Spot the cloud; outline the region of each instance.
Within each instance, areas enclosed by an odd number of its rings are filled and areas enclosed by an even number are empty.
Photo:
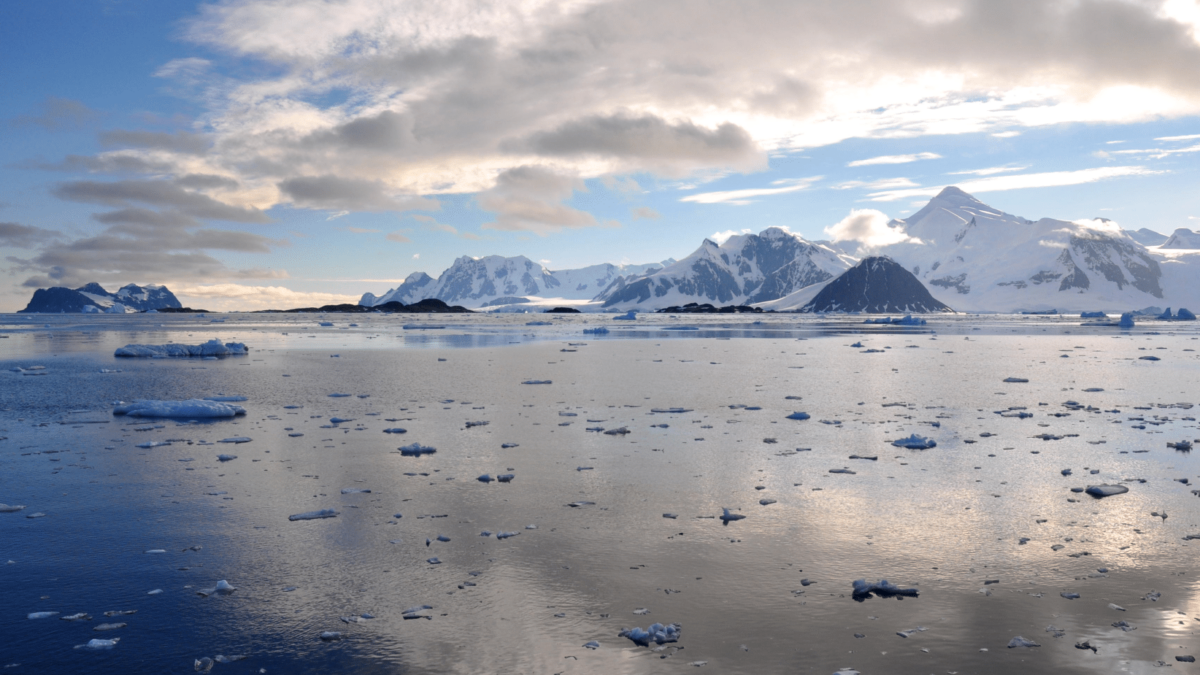
[[[1109,219],[1099,218],[1083,219],[1073,221],[1073,223],[1082,227],[1109,235],[1119,236],[1122,231],[1121,226],[1115,221]]]
[[[726,122],[712,129],[700,127],[688,120],[669,122],[655,115],[623,112],[612,115],[594,115],[564,123],[553,130],[537,132],[521,142],[504,144],[507,149],[517,152],[524,150],[551,157],[578,157],[597,156],[632,162],[634,166],[645,168],[652,167],[665,175],[682,175],[704,166],[731,167],[746,170],[765,169],[765,157],[746,130],[735,124]]]
[[[111,182],[79,181],[59,184],[53,191],[56,196],[64,200],[113,206],[126,206],[137,202],[163,207],[171,207],[196,217],[246,223],[267,223],[271,220],[258,209],[233,206],[216,200],[204,194],[190,191],[167,181],[142,181],[127,180]]]
[[[659,219],[663,216],[653,208],[645,206],[633,208],[631,213],[633,220],[648,219]]]
[[[568,228],[592,227],[600,225],[591,214],[573,208],[563,203],[570,198],[576,190],[585,190],[583,181],[577,177],[563,174],[538,166],[522,166],[504,172],[497,177],[495,187],[480,194],[478,198],[480,207],[497,214],[496,220],[482,225],[484,229],[511,231],[527,231],[542,235]]]
[[[204,136],[187,132],[172,133],[138,130],[113,130],[100,133],[100,141],[102,145],[111,146],[132,147],[165,150],[190,155],[202,155],[207,152],[209,145],[209,140]]]
[[[1160,148],[1152,149],[1136,149],[1120,150],[1101,153],[1106,156],[1127,154],[1130,155],[1145,155],[1152,159],[1162,159],[1177,154],[1187,154],[1200,152],[1200,144],[1174,149],[1164,149]]]
[[[97,118],[98,114],[80,101],[51,96],[46,98],[37,114],[20,116],[11,121],[14,126],[38,126],[48,131],[61,131],[75,129],[85,126]]]
[[[865,159],[852,161],[847,164],[847,167],[854,167],[874,165],[885,165],[911,163],[917,161],[938,159],[942,156],[931,152],[922,152],[922,153],[898,155],[881,156]]]
[[[1008,131],[991,133],[992,137],[1004,139],[1005,138],[1011,138],[1016,137],[1021,135],[1021,132],[1012,130]]]
[[[393,242],[402,243],[411,243],[411,241],[402,231],[394,231],[386,234],[386,239]]]
[[[266,309],[285,309],[301,307],[314,307],[332,304],[354,304],[358,302],[359,296],[322,292],[302,292],[279,286],[264,286],[229,283],[214,284],[184,284],[173,287],[172,291],[184,305],[218,311],[242,311]]]
[[[919,240],[909,237],[901,228],[893,228],[888,226],[890,219],[880,211],[869,209],[853,209],[848,216],[837,223],[824,229],[824,233],[833,241],[858,241],[866,250],[903,242],[919,242]]]
[[[993,167],[980,169],[949,172],[945,175],[971,175],[988,176],[1002,173],[1026,170],[1029,166],[1004,166],[1000,167]]]
[[[818,176],[804,179],[794,179],[793,184],[775,188],[757,188],[701,193],[681,198],[680,201],[704,204],[723,203],[737,205],[747,205],[753,203],[752,198],[782,194],[804,190],[822,177]]]
[[[1173,142],[1200,139],[1200,134],[1192,134],[1190,135],[1172,136],[1160,137],[1153,139],[1157,141]]]
[[[957,183],[956,186],[969,193],[979,193],[1043,187],[1054,187],[1083,184],[1122,177],[1143,176],[1154,175],[1164,173],[1139,166],[1119,166],[1065,171],[990,177]],[[894,201],[911,197],[936,196],[946,185],[899,190],[885,191],[869,194],[872,201]]]
[[[387,193],[387,186],[379,181],[346,178],[331,175],[292,178],[281,182],[278,187],[297,206],[305,208],[371,212],[415,210],[436,210],[441,207],[436,200],[411,196],[393,197]]]
[[[61,234],[55,231],[11,222],[0,222],[0,248],[8,247],[17,248],[30,248],[48,241]]]
[[[348,232],[361,234],[372,233],[377,233],[381,231],[376,229],[371,229],[349,226],[345,228]]]
[[[753,230],[749,228],[745,228],[740,231],[730,230],[716,232],[709,236],[708,239],[720,245],[724,244],[729,239],[734,236],[748,234]]]
[[[907,178],[899,177],[866,182],[864,181],[848,181],[832,186],[836,190],[857,188],[859,189],[876,190],[891,189],[909,187],[915,187],[917,184]]]

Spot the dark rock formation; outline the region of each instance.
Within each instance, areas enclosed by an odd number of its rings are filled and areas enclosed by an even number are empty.
[[[913,274],[888,257],[868,257],[832,281],[809,302],[797,311],[804,312],[926,313],[933,312],[954,312],[951,308],[935,299]]]
[[[657,310],[657,313],[673,314],[686,313],[756,313],[764,311],[760,308],[745,305],[731,305],[719,307],[706,303],[702,304],[694,303],[689,303],[682,306],[673,306]]]

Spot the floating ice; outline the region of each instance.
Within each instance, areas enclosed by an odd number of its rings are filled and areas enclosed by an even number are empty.
[[[665,625],[661,623],[654,623],[646,629],[638,627],[630,629],[622,629],[618,636],[627,638],[640,646],[649,646],[650,641],[661,644],[678,642],[681,632],[681,625],[677,623]]]
[[[619,427],[621,428],[612,429],[602,432],[606,435],[625,435],[631,432],[625,427]]]
[[[797,411],[790,414],[786,416],[786,419],[795,420],[801,421],[810,419],[811,416],[805,412],[801,412]]]
[[[608,334],[609,330],[604,327],[598,327],[596,328],[585,328],[583,331],[584,334]]]
[[[339,514],[333,509],[323,509],[321,510],[314,511],[291,515],[289,517],[289,521],[311,520],[336,517]]]
[[[370,489],[354,488],[345,488],[341,490],[341,494],[357,494],[361,493],[365,494],[369,494],[372,492]]]
[[[489,483],[493,481],[493,477],[489,474],[484,474],[479,476],[476,480],[485,483]]]
[[[402,614],[402,618],[406,620],[423,619],[432,620],[433,617],[427,611],[433,609],[433,607],[429,605],[420,605],[403,610]]]
[[[1027,383],[1030,381],[1026,378],[1012,377],[1008,377],[1003,380],[1003,382],[1008,383]]]
[[[148,441],[143,443],[137,444],[135,447],[146,449],[171,445],[170,441]]]
[[[92,618],[92,616],[83,612],[75,614],[62,617],[60,616],[61,620],[70,621],[90,621]]]
[[[11,513],[20,511],[26,508],[26,505],[9,505],[0,503],[0,513]]]
[[[253,440],[249,437],[241,436],[239,437],[233,437],[222,439],[217,442],[224,443],[237,444],[248,443]]]
[[[914,434],[908,437],[896,440],[892,442],[893,446],[909,449],[928,449],[936,447],[936,441]]]
[[[586,648],[592,649],[594,650],[600,648],[600,643],[594,640],[583,644],[582,646]]]
[[[319,636],[321,640],[326,641],[331,641],[340,640],[342,636],[341,632],[331,631],[324,631]]]
[[[742,514],[737,514],[733,513],[727,508],[723,508],[723,512],[720,518],[726,524],[732,521],[737,521],[746,518],[746,516]]]
[[[510,483],[514,479],[515,475],[513,474],[501,474],[496,477],[496,481],[503,483]]]
[[[1132,312],[1128,312],[1122,314],[1119,321],[1118,326],[1122,328],[1131,328],[1135,326],[1134,318]]]
[[[522,384],[529,385],[547,385],[552,384],[552,380],[529,380],[521,382]]]
[[[1086,493],[1096,498],[1102,498],[1126,493],[1130,490],[1125,486],[1119,485],[1106,485],[1100,485],[1090,486],[1086,489]]]
[[[221,396],[205,397],[205,400],[220,402],[243,402],[249,400],[244,396],[239,396],[231,395],[227,396],[223,395]]]
[[[129,624],[122,622],[118,623],[105,623],[98,625],[93,628],[94,631],[104,631],[117,630],[125,627]]]
[[[631,321],[636,320],[636,310],[629,310],[626,314],[615,316],[614,315],[613,320],[627,320]]]
[[[109,649],[115,647],[121,638],[117,637],[109,640],[99,639],[92,639],[84,645],[79,645],[75,647],[77,649],[82,648],[98,650],[99,649]]]
[[[197,594],[206,597],[214,595],[226,595],[238,590],[225,580],[219,580],[213,588],[197,591]]]
[[[910,597],[918,597],[920,591],[915,588],[899,588],[884,578],[876,582],[869,582],[863,578],[852,582],[853,590],[852,594],[854,599],[861,602],[873,594],[881,598],[901,596]]]
[[[501,531],[496,534],[496,539],[501,540],[519,535],[521,533],[517,531],[508,531],[510,532]]]
[[[413,443],[409,445],[400,447],[399,451],[402,456],[410,456],[419,457],[423,455],[436,453],[436,448],[427,446],[423,446],[418,443]]]
[[[670,414],[677,414],[693,412],[694,409],[678,407],[674,407],[670,408],[652,408],[651,413]]]
[[[863,324],[874,324],[916,326],[922,325],[926,325],[926,320],[912,317],[911,315],[907,315],[902,318],[896,318],[886,317],[878,319],[866,319]]]
[[[238,458],[236,455],[220,454],[217,459],[222,462],[231,461]]]
[[[180,401],[150,400],[140,400],[130,403],[118,402],[113,409],[113,415],[124,415],[132,417],[177,418],[226,418],[246,414],[246,410],[240,406],[200,399],[191,399]]]
[[[384,429],[383,432],[390,434],[402,434],[407,433],[407,429],[396,427],[394,428]]]
[[[31,620],[42,619],[51,617],[60,614],[56,611],[44,611],[42,612],[36,612],[28,614],[27,618]]]
[[[130,344],[116,350],[113,356],[120,357],[142,357],[146,358],[212,356],[243,355],[248,354],[248,349],[244,343],[222,343],[218,338],[199,345],[174,344],[156,345]]]
[[[1041,645],[1037,643],[1020,636],[1014,636],[1007,645],[1008,648],[1025,648],[1040,647]]]

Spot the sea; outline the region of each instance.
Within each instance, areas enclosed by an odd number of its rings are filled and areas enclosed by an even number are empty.
[[[924,325],[866,325],[864,316],[728,315],[568,315],[140,314],[136,315],[0,315],[0,504],[0,623],[0,674],[12,673],[390,673],[786,673],[935,674],[1196,672],[1200,646],[1200,469],[1189,444],[1200,443],[1200,329],[1195,322],[1140,321],[1130,330],[1065,316],[928,315]],[[133,418],[113,412],[123,402],[215,398],[246,410],[232,419]],[[118,358],[114,352],[127,344],[201,343],[245,343],[248,354],[213,358]],[[1093,486],[1120,486],[1120,495],[1093,497]],[[324,510],[333,517],[293,520],[288,517]],[[856,579],[877,591],[856,594]]]

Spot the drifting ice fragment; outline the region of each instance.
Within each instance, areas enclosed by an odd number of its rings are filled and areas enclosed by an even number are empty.
[[[915,588],[899,588],[885,579],[881,579],[877,582],[869,582],[863,578],[852,582],[854,599],[861,602],[873,594],[881,598],[898,596],[913,597],[918,597],[920,591]]]
[[[96,639],[92,639],[87,643],[83,645],[79,645],[74,648],[78,649],[80,648],[93,649],[109,649],[115,647],[121,638],[117,637],[110,640]]]
[[[230,461],[238,458],[236,455],[220,454],[217,459],[222,462]]]
[[[1004,378],[1003,382],[1008,383],[1028,383],[1029,381],[1027,378],[1009,377],[1005,379]]]
[[[191,399],[179,401],[141,400],[130,403],[119,402],[114,406],[113,415],[125,415],[131,417],[179,418],[216,418],[233,417],[246,414],[246,410],[240,406],[200,399]]]
[[[206,597],[218,594],[223,595],[229,594],[238,590],[225,580],[220,580],[213,588],[197,591],[197,594]]]
[[[11,513],[20,511],[26,508],[26,505],[9,505],[0,503],[0,513]]]
[[[667,625],[656,623],[645,629],[638,627],[630,629],[622,629],[618,636],[627,638],[640,646],[649,646],[650,641],[661,644],[678,642],[681,632],[681,625],[677,623]]]
[[[1129,491],[1127,487],[1120,485],[1107,485],[1102,485],[1090,486],[1086,489],[1086,493],[1096,498],[1102,498],[1126,493]]]
[[[340,640],[342,636],[341,632],[331,631],[325,631],[320,634],[320,639],[324,641],[331,641]]]
[[[625,435],[631,432],[625,427],[621,427],[616,429],[612,429],[602,432],[606,435]]]
[[[436,448],[427,446],[423,446],[418,443],[414,443],[409,445],[400,447],[399,449],[401,456],[413,456],[418,457],[423,455],[436,453]]]
[[[496,481],[503,483],[510,483],[514,479],[515,475],[513,474],[501,474],[496,477]]]
[[[737,514],[733,513],[727,508],[723,508],[723,512],[720,518],[726,524],[732,521],[737,521],[746,518],[746,516],[742,514]]]
[[[341,494],[369,494],[372,492],[370,489],[354,488],[345,488],[341,490]]]
[[[594,650],[600,648],[600,643],[597,641],[590,641],[583,644],[585,648],[593,649]]]
[[[145,358],[180,357],[244,355],[248,353],[248,348],[242,343],[222,343],[217,338],[199,345],[171,344],[157,345],[130,344],[116,350],[113,356],[120,357],[141,357]]]
[[[896,447],[902,447],[908,449],[928,449],[936,447],[936,443],[933,439],[929,439],[915,434],[911,436],[893,441],[892,445]]]
[[[289,521],[311,520],[336,517],[339,514],[333,509],[323,509],[321,510],[314,511],[291,515],[289,517]]]
[[[1016,636],[1010,640],[1007,646],[1009,648],[1025,648],[1040,647],[1041,645],[1037,643],[1020,636]]]
[[[529,380],[521,382],[522,384],[531,385],[543,385],[541,384],[547,385],[552,384],[552,380]]]
[[[786,416],[786,419],[795,420],[807,420],[811,417],[808,413],[804,412],[794,412],[791,414]]]
[[[45,611],[43,612],[36,612],[28,614],[27,618],[31,620],[42,619],[51,617],[60,614],[56,611]]]

